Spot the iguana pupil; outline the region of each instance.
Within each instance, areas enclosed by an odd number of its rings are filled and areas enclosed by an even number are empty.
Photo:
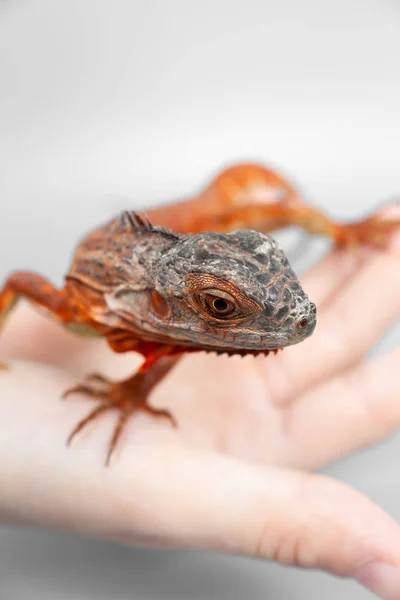
[[[222,298],[216,298],[213,302],[213,308],[218,312],[224,312],[228,309],[228,305],[227,301]]]

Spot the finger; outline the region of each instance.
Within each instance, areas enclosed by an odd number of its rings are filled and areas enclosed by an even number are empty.
[[[384,439],[395,431],[400,426],[400,379],[398,375],[400,364],[400,346],[390,353],[376,360],[362,364],[325,384],[319,386],[288,410],[288,414],[284,418],[286,438],[288,445],[280,456],[274,459],[293,465],[312,469],[319,468],[361,448],[365,447]]]
[[[278,356],[258,363],[269,390],[270,396],[277,403],[282,403],[296,397],[311,387],[355,364],[365,355],[388,328],[400,316],[400,231],[392,239],[386,250],[372,253],[370,258],[344,288],[341,293],[337,293],[333,300],[325,303],[317,313],[317,327],[312,337],[300,344],[286,350]]]
[[[360,269],[369,259],[371,255],[371,250],[367,248],[360,249],[358,253],[350,252],[347,249],[339,247],[331,251],[307,271],[301,278],[302,285],[311,300],[317,305],[319,311],[325,304],[333,299],[338,291],[341,291]]]
[[[380,572],[378,564],[396,567],[388,580],[396,592],[400,594],[400,577],[396,569],[400,566],[400,528],[376,506],[354,491],[327,478],[271,468],[256,467],[221,455],[200,451],[188,445],[173,431],[147,425],[132,427],[117,461],[108,470],[102,467],[109,431],[110,419],[105,418],[98,434],[92,434],[80,445],[68,450],[59,434],[65,433],[66,415],[73,405],[54,404],[54,394],[66,376],[57,371],[34,369],[27,365],[18,365],[19,374],[6,384],[0,377],[0,478],[1,482],[0,510],[3,520],[43,525],[133,544],[209,549],[258,557],[307,568],[319,568],[344,577],[360,577],[385,593],[383,576],[388,578],[387,570]],[[24,400],[24,410],[15,407]]]
[[[336,292],[341,291],[348,282],[374,254],[373,248],[368,246],[359,246],[355,250],[347,248],[339,247],[335,248],[307,272],[302,279],[303,284],[306,291],[319,308],[327,301],[331,301],[334,297]],[[400,204],[397,202],[392,204],[384,206],[375,214],[384,221],[395,221],[400,219]]]

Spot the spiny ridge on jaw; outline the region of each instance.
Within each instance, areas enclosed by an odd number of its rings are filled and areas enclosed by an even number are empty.
[[[266,350],[246,350],[242,349],[234,350],[217,350],[211,349],[203,350],[207,353],[214,353],[218,355],[223,355],[232,356],[237,355],[243,358],[249,355],[256,356],[262,355],[267,356],[272,352],[275,356],[279,351],[283,351],[283,348],[276,348],[278,349]]]

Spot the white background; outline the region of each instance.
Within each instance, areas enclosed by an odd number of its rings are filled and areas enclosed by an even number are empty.
[[[400,1],[394,0],[338,0],[334,2],[310,0],[201,0],[67,0],[1,0],[0,7],[0,266],[2,275],[17,267],[36,269],[60,284],[74,245],[81,233],[124,207],[141,207],[194,193],[217,169],[234,161],[254,159],[279,166],[301,185],[307,196],[337,217],[352,218],[400,193]],[[142,551],[57,534],[4,528],[0,533],[0,598],[6,600],[25,598],[87,600],[123,599],[230,600],[246,598],[279,600],[348,598],[359,600],[373,597],[354,584],[317,573],[303,572],[249,560],[196,553]],[[360,489],[400,520],[400,437],[330,467],[328,473]],[[399,326],[392,331],[381,348],[390,348],[399,338]]]

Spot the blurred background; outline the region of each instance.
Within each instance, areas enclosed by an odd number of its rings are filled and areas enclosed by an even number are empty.
[[[338,218],[349,219],[371,211],[377,205],[400,194],[400,1],[391,0],[338,0],[334,1],[300,0],[203,0],[199,2],[184,0],[68,0],[1,0],[0,9],[0,278],[14,268],[32,268],[60,284],[76,241],[86,231],[125,207],[140,208],[193,194],[220,168],[240,160],[255,160],[278,166],[300,185],[307,198]],[[139,550],[60,534],[3,527],[0,531],[0,599],[51,598],[78,600],[132,599],[221,600],[248,598],[254,600],[337,599],[367,600],[373,596],[354,584],[319,573],[303,572],[245,559],[198,553]],[[362,491],[400,520],[399,435],[327,469],[328,473]],[[293,263],[300,270],[317,257],[322,245],[313,241]],[[378,346],[377,352],[392,348],[400,339],[399,323]]]

